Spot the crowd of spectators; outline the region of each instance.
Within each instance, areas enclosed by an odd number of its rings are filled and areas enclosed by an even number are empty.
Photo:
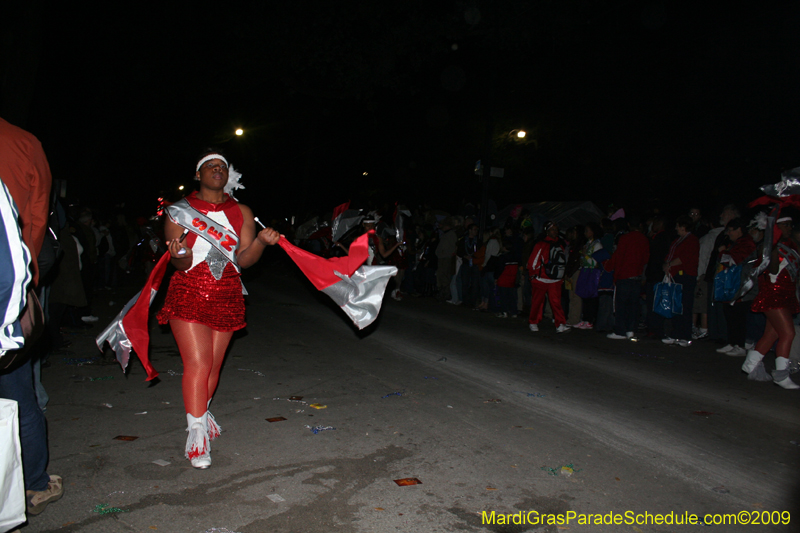
[[[754,265],[758,260],[765,231],[765,212],[752,211],[746,219],[738,206],[728,205],[705,217],[697,206],[671,218],[656,212],[643,217],[614,207],[605,218],[561,229],[553,221],[537,229],[530,214],[523,209],[480,234],[477,216],[444,215],[437,211],[419,209],[405,222],[406,242],[378,262],[397,265],[405,274],[391,293],[393,298],[430,297],[454,305],[461,305],[500,318],[526,318],[532,333],[551,320],[558,334],[574,329],[600,332],[610,339],[639,341],[649,338],[685,349],[703,338],[720,342],[719,352],[734,357],[745,357],[765,332],[765,314],[749,309],[758,291],[757,286],[733,302],[715,299],[714,280],[719,273],[735,265]],[[653,310],[656,285],[666,281],[681,284],[683,312],[668,320]],[[793,236],[800,219],[785,209],[778,226],[785,236]],[[379,225],[377,232],[386,236],[386,247],[397,243],[391,227],[382,233]]]

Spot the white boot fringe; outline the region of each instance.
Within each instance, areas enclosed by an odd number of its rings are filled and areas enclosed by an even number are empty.
[[[220,436],[222,430],[209,410],[207,413],[208,435],[210,440],[215,439]]]
[[[210,398],[207,402],[208,428],[208,434],[210,439],[212,440],[220,436],[222,429],[217,423],[215,419],[208,409],[212,400]]]
[[[187,430],[188,434],[185,452],[186,458],[191,460],[194,467],[199,468],[207,468],[211,465],[210,450],[210,440],[208,436],[208,412],[197,418],[187,413],[187,422],[188,426]]]
[[[794,390],[795,389],[800,389],[800,385],[796,384],[790,377],[789,362],[787,358],[781,357],[776,357],[775,365],[776,369],[772,372],[774,383],[786,389]]]

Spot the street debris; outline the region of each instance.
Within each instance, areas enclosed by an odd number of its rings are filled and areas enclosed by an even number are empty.
[[[282,398],[278,397],[274,397],[273,400],[281,401],[284,400],[295,403],[298,403],[307,404],[307,402],[302,400],[296,399],[291,399],[294,398],[302,398],[302,396],[298,397],[294,396],[287,399]]]
[[[383,399],[388,398],[392,396],[402,396],[405,391],[404,389],[403,391],[399,391],[390,393],[384,396],[382,396]]]
[[[541,470],[547,471],[549,475],[556,476],[560,474],[566,477],[570,477],[574,473],[580,472],[583,469],[575,470],[574,466],[571,462],[570,464],[563,465],[555,468],[541,467]]]
[[[545,397],[545,395],[541,393],[536,393],[521,391],[512,391],[512,392],[526,395],[528,397],[535,397],[540,398]]]
[[[267,498],[272,501],[276,503],[286,501],[285,499],[278,494],[269,494],[271,495],[267,495]]]
[[[144,412],[133,413],[136,415],[146,415],[147,413],[147,411],[142,411]]]
[[[336,428],[332,426],[324,426],[320,425],[314,426],[306,425],[305,427],[311,430],[313,434],[317,434],[322,431],[331,430],[335,430]]]
[[[127,512],[129,511],[114,507],[109,507],[109,504],[99,504],[90,512],[95,512],[102,515],[114,513]]]
[[[165,372],[171,376],[182,376],[183,374],[184,373],[179,373],[172,370],[167,370],[167,372]]]
[[[265,377],[265,374],[259,371],[253,370],[254,369],[249,369],[239,368],[238,371],[252,372],[261,377]]]
[[[639,357],[654,359],[661,360],[668,363],[673,363],[673,361],[671,360],[666,360],[666,358],[662,356],[656,356],[647,354],[643,354],[634,352],[629,352],[629,354],[638,356]]]
[[[442,357],[436,361],[441,362],[446,362],[447,360],[447,358],[446,357]]]
[[[484,403],[500,403],[503,401],[500,399],[487,399],[489,400],[485,400]]]
[[[264,419],[267,421],[271,423],[288,420],[284,417],[280,416],[279,417],[275,417]]]
[[[303,396],[290,396],[289,399],[291,401],[299,401],[303,399]]]
[[[417,478],[401,478],[403,479],[392,480],[399,486],[407,486],[421,484],[423,483]]]
[[[171,462],[161,459],[158,459],[151,462],[162,467],[172,464],[171,463]]]
[[[138,436],[130,436],[120,435],[113,438],[113,440],[129,441],[133,441],[139,438]]]
[[[713,488],[711,490],[718,493],[723,494],[727,494],[731,492],[728,489],[721,485]]]
[[[85,358],[68,358],[66,357],[61,359],[67,364],[70,365],[82,366],[85,365],[93,364],[98,362],[100,358],[98,355],[93,357]]]
[[[487,486],[486,489],[488,491],[494,491],[498,490],[497,488],[489,486]]]
[[[108,408],[112,408],[113,407],[112,404],[108,403],[103,403],[100,405]]]
[[[327,405],[319,404],[320,403],[316,403],[312,404],[309,404],[309,407],[320,410],[322,409],[326,409],[327,407]]]

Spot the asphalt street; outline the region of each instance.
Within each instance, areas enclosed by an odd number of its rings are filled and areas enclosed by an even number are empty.
[[[70,330],[73,353],[53,358],[42,379],[51,397],[47,410],[51,456],[49,472],[63,476],[66,495],[30,521],[24,532],[320,532],[551,532],[784,531],[800,531],[798,459],[800,452],[800,394],[766,383],[749,382],[739,368],[743,359],[716,354],[714,342],[699,342],[688,348],[663,346],[658,340],[614,341],[592,330],[557,334],[549,323],[534,335],[524,319],[504,319],[424,298],[386,299],[379,321],[359,333],[338,308],[299,277],[293,265],[274,264],[248,276],[248,328],[234,338],[211,409],[224,431],[212,446],[212,468],[195,471],[183,456],[186,426],[180,387],[182,364],[170,332],[151,321],[151,356],[161,380],[150,386],[138,361],[133,361],[127,377],[116,364],[104,364],[92,340],[138,287],[98,293],[94,306],[102,321],[90,330]],[[722,513],[753,521],[783,521],[783,525],[654,525],[654,515],[667,515],[678,521],[688,513],[700,516]],[[569,522],[540,524],[543,515],[571,517]],[[584,524],[578,520],[614,520],[622,523]],[[394,481],[410,478],[421,483],[401,486]]]

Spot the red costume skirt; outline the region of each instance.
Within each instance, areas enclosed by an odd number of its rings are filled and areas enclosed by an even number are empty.
[[[171,319],[203,324],[217,331],[235,331],[245,327],[245,309],[240,275],[232,264],[226,265],[221,280],[215,280],[206,263],[202,262],[189,271],[176,271],[171,278],[164,305],[157,315],[157,319],[160,324],[167,324]]]
[[[796,292],[796,284],[785,270],[779,274],[775,283],[773,284],[770,279],[768,274],[762,274],[759,279],[759,291],[750,309],[754,312],[762,312],[767,310],[782,309],[788,309],[791,314],[795,314],[800,312],[800,303],[798,303]]]

